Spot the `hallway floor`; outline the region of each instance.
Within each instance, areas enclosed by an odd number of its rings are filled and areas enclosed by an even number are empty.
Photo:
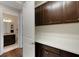
[[[21,48],[17,48],[15,49],[10,51],[6,53],[5,53],[2,55],[0,57],[22,57],[23,56],[22,52],[23,54],[23,49]]]

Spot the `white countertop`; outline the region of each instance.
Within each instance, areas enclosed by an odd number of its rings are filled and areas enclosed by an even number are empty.
[[[71,40],[63,39],[65,40],[61,39],[60,40],[58,39],[48,39],[44,38],[46,39],[37,39],[36,42],[47,45],[53,47],[61,49],[67,51],[77,54],[79,54],[79,40]]]
[[[56,25],[52,26],[54,25],[48,26],[40,26],[36,27],[36,30],[35,37],[36,35],[35,40],[36,42],[40,43],[53,47],[61,49],[67,51],[77,54],[79,54],[79,24],[71,24],[67,25],[62,25],[64,26],[60,25]],[[62,28],[61,29],[61,27],[62,27]],[[63,30],[62,31],[62,29],[63,29]],[[57,32],[57,30],[58,30],[58,31]]]

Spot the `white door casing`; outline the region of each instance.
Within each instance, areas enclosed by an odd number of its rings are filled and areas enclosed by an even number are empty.
[[[0,5],[0,56],[3,52],[3,6]]]
[[[25,2],[25,3],[23,7],[23,56],[26,57],[34,57],[35,55],[35,51],[34,38],[35,29],[35,25],[34,21],[35,23],[34,19],[35,21],[34,16],[35,16],[34,13],[34,1],[29,1]]]

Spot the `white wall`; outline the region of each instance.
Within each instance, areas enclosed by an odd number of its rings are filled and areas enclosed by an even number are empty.
[[[34,33],[35,29],[35,25],[34,21],[35,23],[34,19],[35,21],[34,16],[34,2],[32,1],[28,1],[24,4],[23,11],[23,56],[26,57],[34,57],[35,53],[35,52],[34,48],[35,50],[34,43]]]
[[[19,47],[22,48],[23,48],[23,32],[22,34],[23,30],[23,17],[22,10],[19,14]]]

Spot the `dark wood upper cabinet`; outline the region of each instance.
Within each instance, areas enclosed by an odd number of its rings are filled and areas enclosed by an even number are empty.
[[[48,20],[48,24],[49,24],[62,23],[63,17],[63,2],[61,0],[60,2],[59,1],[55,2],[48,2],[49,4],[44,8],[48,11],[46,11],[47,17],[46,15],[47,19],[45,20]]]
[[[74,2],[72,1],[65,1],[67,2],[63,2],[63,22],[66,23],[76,22],[79,21],[78,19],[77,10],[77,3],[79,2],[75,1]]]
[[[45,25],[54,24],[67,23],[72,23],[79,22],[79,18],[78,20],[79,16],[79,2],[77,1],[52,1],[48,2],[36,8],[35,9],[35,21],[36,25]]]
[[[63,16],[63,4],[62,6],[63,2],[61,1],[62,2],[58,1],[57,2],[55,1],[52,1],[48,2],[40,6],[35,9],[35,15],[36,25],[45,25],[49,24],[62,23],[61,19],[62,21],[63,19],[62,20]],[[38,12],[38,10],[39,10],[39,11]]]
[[[45,5],[43,6],[37,7],[35,10],[35,21],[36,25],[43,25],[47,23],[48,22],[47,15],[45,7]]]
[[[77,1],[77,9],[78,21],[79,19],[79,1]]]

